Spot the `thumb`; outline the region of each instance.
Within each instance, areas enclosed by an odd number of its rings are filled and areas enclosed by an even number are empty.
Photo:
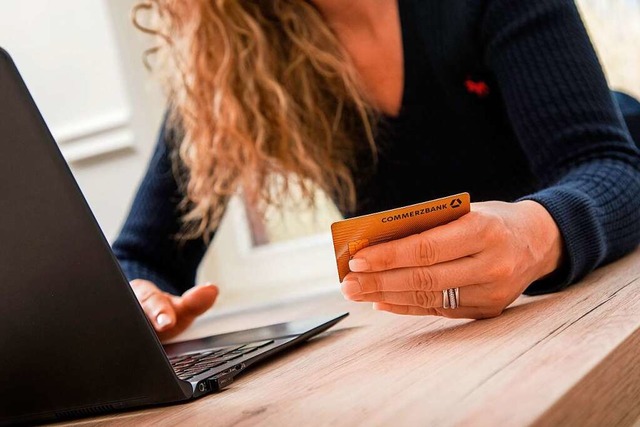
[[[212,306],[218,295],[219,291],[216,285],[210,284],[206,284],[197,286],[189,290],[182,295],[177,302],[177,309],[182,314],[195,317],[202,314]]]

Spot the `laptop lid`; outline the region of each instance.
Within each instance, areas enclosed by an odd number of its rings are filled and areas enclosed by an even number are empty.
[[[164,354],[157,338],[140,307],[61,154],[9,55],[0,48],[0,300],[2,316],[0,328],[0,423],[41,417],[86,415],[97,409],[113,409],[185,399],[192,393],[187,384],[178,381]]]

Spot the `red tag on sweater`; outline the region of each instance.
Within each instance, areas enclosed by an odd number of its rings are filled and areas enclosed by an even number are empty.
[[[487,97],[490,93],[490,89],[488,85],[485,81],[479,80],[474,79],[468,76],[465,82],[465,87],[468,92],[482,98]]]

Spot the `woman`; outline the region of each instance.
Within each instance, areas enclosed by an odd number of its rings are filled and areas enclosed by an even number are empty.
[[[347,216],[370,213],[468,190],[475,201],[471,213],[454,222],[407,238],[363,249],[350,262],[351,271],[340,286],[347,299],[373,303],[376,309],[402,314],[479,318],[497,316],[523,292],[534,294],[561,290],[597,267],[630,252],[640,241],[640,158],[609,91],[601,69],[572,0],[382,0],[378,1],[308,0],[217,0],[187,1],[155,0],[138,6],[155,14],[157,26],[144,29],[160,36],[159,64],[169,95],[170,111],[148,171],[114,249],[145,311],[163,340],[180,332],[215,301],[218,289],[212,285],[193,287],[195,272],[229,197],[241,188],[246,199],[256,208],[275,201],[285,189],[268,186],[274,174],[292,176],[311,200],[311,181],[331,195]],[[459,288],[459,307],[444,309],[443,290]]]

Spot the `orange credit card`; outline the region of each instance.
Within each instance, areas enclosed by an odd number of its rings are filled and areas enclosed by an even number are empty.
[[[409,236],[452,221],[461,217],[470,211],[470,197],[468,193],[463,193],[403,207],[347,219],[333,223],[331,228],[340,282],[349,271],[348,263],[357,251],[365,247]]]

